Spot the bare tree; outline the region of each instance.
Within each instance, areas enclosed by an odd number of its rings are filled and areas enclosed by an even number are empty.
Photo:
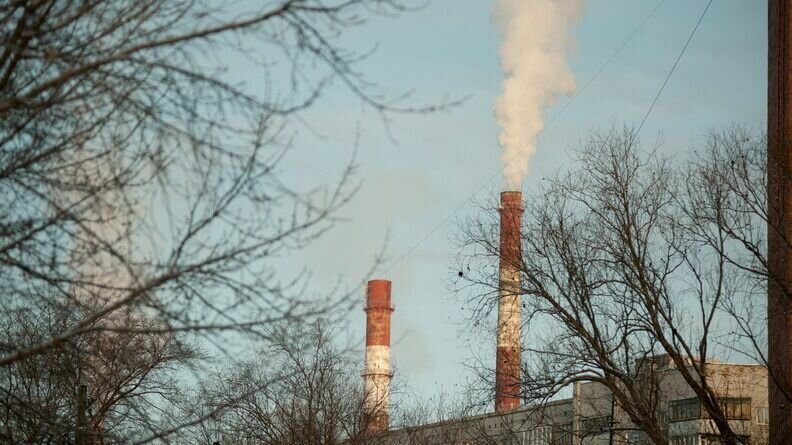
[[[2,394],[20,396],[13,385],[22,367],[71,351],[79,344],[95,356],[80,363],[81,370],[100,369],[119,342],[133,341],[155,348],[171,343],[177,334],[213,335],[230,331],[263,339],[274,324],[292,322],[347,309],[349,292],[313,296],[306,286],[305,275],[283,277],[274,261],[305,245],[333,226],[335,211],[347,201],[356,188],[352,162],[335,184],[291,185],[283,178],[281,161],[292,144],[291,124],[333,83],[341,85],[377,113],[429,111],[435,107],[407,108],[380,94],[354,67],[361,55],[345,50],[339,43],[346,30],[374,15],[393,15],[407,8],[397,0],[277,0],[255,3],[147,0],[123,2],[34,0],[5,2],[0,8],[0,172],[0,326],[10,325],[25,311],[52,313],[69,306],[75,313],[60,320],[31,335],[8,331],[1,337],[0,369],[13,378],[2,386]],[[250,88],[224,69],[230,59],[254,73],[261,82]],[[109,410],[117,394],[96,395],[97,410]],[[123,371],[113,368],[104,373],[108,379],[123,379]],[[149,439],[163,438],[163,431],[147,431]],[[35,407],[36,399],[17,401]]]
[[[521,292],[525,316],[523,388],[525,398],[541,404],[576,382],[595,382],[607,388],[615,408],[611,415],[612,429],[641,430],[653,444],[668,444],[666,401],[660,396],[667,370],[673,367],[699,402],[702,410],[715,426],[724,444],[742,443],[747,439],[733,430],[721,398],[720,377],[707,358],[734,350],[760,357],[766,345],[755,329],[764,322],[763,304],[767,277],[764,259],[764,157],[765,140],[737,127],[710,136],[705,150],[678,164],[660,155],[657,147],[643,151],[633,129],[593,135],[584,143],[570,172],[548,179],[540,191],[526,200],[526,215],[522,233]],[[466,224],[460,268],[474,273],[465,274],[474,321],[482,322],[497,303],[498,277],[497,270],[498,232],[490,210]]]
[[[93,443],[118,443],[131,435],[149,433],[157,409],[176,398],[179,391],[170,369],[184,366],[196,357],[194,351],[174,335],[154,337],[138,333],[110,332],[90,332],[43,353],[20,360],[0,369],[3,403],[1,440],[8,443],[69,443],[77,425],[77,387],[82,384],[88,388],[87,396],[85,435]],[[19,310],[9,316],[10,323],[3,328],[2,337],[20,343],[42,341],[77,320],[83,315],[80,308],[47,306]],[[148,327],[146,321],[127,319],[123,326],[144,329]]]
[[[478,444],[494,443],[497,438],[478,421],[471,421],[471,417],[480,414],[464,393],[451,394],[443,391],[429,398],[407,393],[405,387],[390,388],[399,394],[398,403],[390,407],[391,424],[387,431],[372,433],[370,426],[378,420],[367,415],[374,408],[367,402],[360,373],[363,368],[358,352],[339,347],[337,330],[316,324],[299,328],[290,328],[272,334],[273,340],[252,359],[206,379],[200,387],[204,388],[197,396],[198,402],[187,401],[185,419],[202,418],[207,419],[182,431],[182,443],[210,445],[214,443],[331,445],[336,444],[408,444],[419,445],[457,443],[462,439],[476,439]]]
[[[193,443],[284,444],[312,444],[321,445],[366,443],[369,438],[362,385],[358,375],[361,369],[359,362],[333,344],[334,332],[316,324],[300,328],[291,327],[272,334],[273,340],[252,359],[220,373],[205,381],[198,397],[199,403],[188,403],[187,408],[214,412],[212,418],[189,429],[191,434],[183,436],[185,443]],[[187,418],[196,417],[189,412]]]

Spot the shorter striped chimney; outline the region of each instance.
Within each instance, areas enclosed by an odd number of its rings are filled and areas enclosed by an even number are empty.
[[[391,282],[382,279],[368,281],[367,287],[366,304],[363,310],[367,313],[366,328],[366,340],[365,369],[363,374],[364,388],[364,423],[369,433],[379,433],[387,430],[389,421],[389,406],[390,384],[392,374],[390,366],[390,318],[394,309],[391,303]]]

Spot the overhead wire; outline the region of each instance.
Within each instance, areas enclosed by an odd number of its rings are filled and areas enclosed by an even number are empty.
[[[637,130],[634,137],[638,136],[662,93],[688,47],[714,0],[709,0],[709,1],[699,18],[696,24],[690,34],[686,42],[675,61],[664,80],[661,86],[650,105]]]

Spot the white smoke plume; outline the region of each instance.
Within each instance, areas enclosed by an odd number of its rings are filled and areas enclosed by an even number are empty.
[[[583,0],[494,0],[494,13],[495,21],[502,35],[502,42],[500,50],[501,63],[505,76],[500,97],[496,101],[494,110],[501,129],[499,142],[503,149],[503,154],[506,188],[510,190],[519,190],[523,177],[527,174],[529,157],[536,151],[535,139],[544,127],[541,111],[554,103],[561,94],[570,95],[575,92],[575,79],[566,59],[573,42],[569,30],[580,14],[583,6]]]

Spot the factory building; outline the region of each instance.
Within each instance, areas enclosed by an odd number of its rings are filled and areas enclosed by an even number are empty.
[[[380,436],[382,444],[459,445],[487,444],[494,445],[648,445],[653,443],[634,426],[614,402],[607,388],[597,383],[581,383],[574,386],[572,397],[535,406],[522,406],[507,412],[499,412],[410,428],[389,431]],[[731,364],[709,361],[707,367],[710,380],[733,430],[752,445],[767,444],[768,412],[767,368],[759,365]],[[658,356],[653,359],[659,363],[654,374],[658,384],[657,414],[664,425],[671,445],[715,445],[720,443],[717,437],[717,429],[668,356]]]

